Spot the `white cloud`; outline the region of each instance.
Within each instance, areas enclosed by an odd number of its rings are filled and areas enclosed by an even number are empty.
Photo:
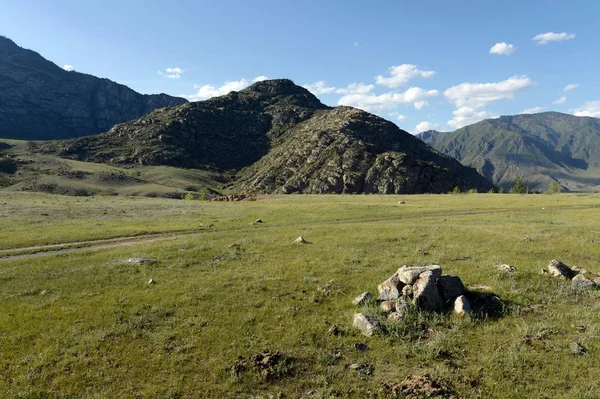
[[[344,88],[340,88],[335,90],[336,93],[341,94],[365,94],[370,92],[376,87],[373,85],[369,85],[362,83],[352,83],[350,84]]]
[[[393,117],[398,120],[400,121],[404,121],[407,117],[404,115],[397,112],[392,112],[388,113],[388,116]]]
[[[444,96],[458,108],[469,107],[475,109],[483,107],[493,102],[502,100],[513,99],[516,93],[535,84],[534,82],[526,76],[514,76],[506,80],[492,83],[469,83],[467,82],[451,87],[444,91]]]
[[[323,94],[329,94],[335,92],[336,88],[332,86],[328,86],[326,81],[322,80],[321,80],[314,83],[305,85],[303,87],[310,91],[312,93],[317,96]]]
[[[442,129],[442,125],[437,124],[424,121],[420,122],[416,127],[414,132],[419,133],[430,130],[438,130],[438,131]]]
[[[156,72],[160,75],[160,76],[171,79],[180,79],[182,73],[183,75],[184,71],[184,70],[178,67],[174,67],[172,68],[170,67],[165,69],[165,72],[161,71]]]
[[[353,46],[358,47],[360,45],[359,42],[355,42],[357,41],[353,42]]]
[[[534,107],[526,109],[521,112],[521,114],[533,114],[541,112],[545,110],[547,108],[538,106],[536,107]]]
[[[507,55],[508,55],[514,52],[516,48],[514,45],[505,43],[506,42],[500,42],[502,43],[497,43],[493,46],[491,48],[489,51],[490,54]]]
[[[213,97],[224,95],[232,91],[237,91],[241,90],[250,85],[249,81],[245,79],[241,79],[237,81],[231,81],[225,82],[221,87],[215,87],[211,85],[194,85],[194,88],[199,90],[196,94],[184,96],[191,101],[198,101],[206,99]],[[252,80],[263,78],[262,75]]]
[[[428,103],[427,101],[418,101],[413,104],[415,108],[415,109],[420,110],[429,104]]]
[[[391,88],[398,88],[408,83],[412,79],[419,77],[427,78],[434,75],[436,71],[423,71],[418,69],[417,66],[410,64],[401,64],[403,65],[393,66],[388,69],[390,76],[386,77],[380,75],[376,77],[376,83]]]
[[[254,83],[270,79],[266,76],[262,75],[260,76],[258,76],[253,79],[252,82],[254,82]]]
[[[480,121],[486,119],[495,118],[498,116],[485,110],[478,110],[471,107],[466,106],[456,109],[453,113],[454,117],[447,123],[457,129]]]
[[[544,45],[553,42],[560,42],[573,39],[577,36],[575,34],[563,32],[562,33],[546,32],[548,33],[539,34],[531,39],[538,44]]]
[[[559,98],[552,102],[552,103],[557,105],[562,104],[566,102],[567,98],[566,96],[563,96]]]
[[[574,89],[580,86],[578,85],[580,84],[568,84],[564,87],[563,91],[569,91]]]
[[[393,108],[401,104],[407,104],[419,102],[431,97],[435,97],[440,93],[436,90],[425,90],[419,87],[413,87],[403,92],[389,92],[378,95],[371,93],[355,93],[342,96],[338,101],[338,105],[347,105],[362,109],[371,112],[379,113],[384,110]]]
[[[576,116],[584,116],[600,118],[600,101],[587,101],[583,107],[583,108],[575,110],[573,114]]]
[[[64,70],[69,71],[74,71],[74,67],[71,65],[65,64],[63,67]]]

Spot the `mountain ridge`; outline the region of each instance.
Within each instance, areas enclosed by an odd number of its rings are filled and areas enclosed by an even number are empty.
[[[36,140],[66,138],[101,133],[111,128],[114,124],[137,118],[157,108],[168,107],[187,103],[185,99],[162,94],[144,95],[136,92],[128,87],[106,79],[74,71],[67,71],[43,57],[35,51],[23,48],[7,37],[0,36],[0,137],[10,139]]]
[[[434,148],[457,159],[463,164],[473,167],[495,184],[507,188],[511,186],[517,176],[522,176],[531,190],[545,191],[550,183],[559,182],[564,191],[592,191],[600,188],[600,119],[589,117],[581,117],[555,112],[544,112],[535,114],[524,114],[484,120],[451,132],[435,135],[418,135],[419,139],[426,140]]]
[[[432,149],[391,122],[352,107],[329,107],[321,103],[311,92],[287,79],[260,81],[245,89],[207,100],[154,111],[135,120],[116,125],[104,134],[48,143],[41,147],[42,151],[81,161],[116,164],[162,165],[209,170],[227,174],[233,189],[246,192],[315,193],[403,193],[448,192],[455,186],[487,192],[493,185],[473,170],[462,166],[459,162]]]

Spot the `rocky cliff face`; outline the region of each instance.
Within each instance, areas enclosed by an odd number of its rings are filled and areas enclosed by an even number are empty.
[[[259,82],[246,89],[202,102],[192,103],[168,109],[157,110],[136,120],[117,125],[105,134],[47,144],[42,150],[75,159],[104,163],[166,165],[228,172],[233,186],[245,192],[318,193],[407,193],[446,192],[457,186],[466,189],[488,190],[493,186],[473,169],[466,168],[452,158],[442,155],[392,123],[369,113],[349,107],[330,108],[324,105],[308,91],[289,80],[282,79]]]
[[[21,48],[9,39],[0,36],[0,137],[5,138],[36,140],[76,137],[104,132],[111,128],[114,124],[137,118],[161,107],[169,107],[186,103],[186,99],[173,97],[164,94],[154,95],[142,95],[123,85],[104,79],[72,71],[68,72],[33,51]]]

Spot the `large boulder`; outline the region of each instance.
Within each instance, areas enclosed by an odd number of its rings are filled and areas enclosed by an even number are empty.
[[[378,330],[380,325],[378,321],[373,318],[362,313],[358,313],[353,315],[353,326],[362,332],[364,335],[369,337],[372,336],[374,332]]]
[[[399,279],[403,284],[410,285],[414,284],[419,277],[423,272],[430,271],[432,272],[435,279],[439,278],[442,273],[441,266],[437,265],[421,266],[409,266],[405,265],[398,269],[397,274]]]
[[[413,286],[413,300],[415,305],[422,310],[439,312],[443,310],[444,306],[444,302],[438,290],[436,283],[436,276],[437,272],[430,270],[422,272]]]
[[[378,290],[380,294],[377,300],[380,301],[393,301],[397,300],[400,296],[400,290],[404,287],[404,283],[399,280],[398,273],[394,273],[392,276],[382,283],[378,285]]]
[[[461,280],[458,276],[444,275],[437,279],[437,285],[439,292],[443,299],[446,304],[452,304],[456,298],[464,294],[465,292],[465,288]]]

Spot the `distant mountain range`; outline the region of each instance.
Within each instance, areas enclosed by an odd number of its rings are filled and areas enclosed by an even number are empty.
[[[258,82],[243,90],[207,100],[154,111],[138,119],[117,125],[104,134],[46,143],[39,148],[41,152],[81,161],[122,165],[161,165],[208,170],[222,175],[237,192],[296,193],[445,193],[457,186],[464,190],[473,189],[487,191],[494,186],[473,169],[464,167],[455,159],[441,154],[392,123],[377,116],[351,107],[331,108],[322,104],[313,94],[289,80],[282,79]]]
[[[36,52],[22,48],[6,37],[0,36],[0,138],[28,140],[40,140],[75,137],[108,131],[114,124],[137,118],[159,108],[184,104],[187,100],[162,94],[154,95],[142,95],[125,86],[112,81],[73,71],[67,71],[44,58]]]
[[[508,116],[485,120],[452,132],[444,133],[433,131],[424,132],[418,135],[420,139],[445,154],[455,158],[465,165],[473,167],[497,186],[509,188],[513,185],[516,177],[520,175],[531,190],[545,191],[551,182],[558,182],[564,191],[592,191],[600,189],[600,119],[589,117],[580,117],[554,112]]]

